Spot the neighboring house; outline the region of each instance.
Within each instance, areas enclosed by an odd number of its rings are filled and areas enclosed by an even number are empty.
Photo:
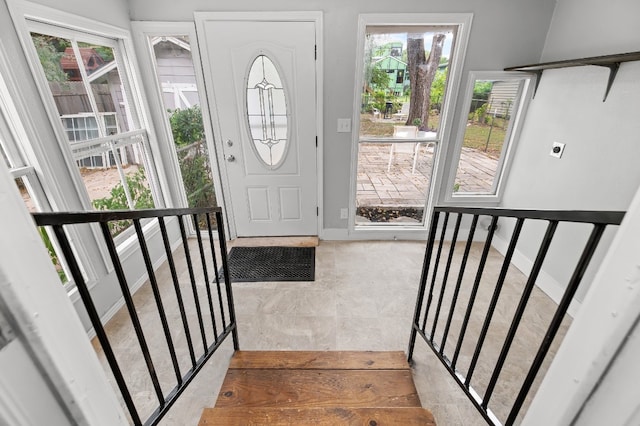
[[[512,109],[512,100],[517,97],[520,86],[520,82],[504,81],[495,81],[493,84],[488,101],[487,102],[488,106],[487,113],[501,117],[505,117],[513,112]]]
[[[69,77],[69,81],[81,81],[81,77],[79,67],[74,55],[72,47],[67,47],[60,60],[61,66],[63,70]],[[82,47],[79,49],[83,61],[83,65],[86,72],[89,76],[98,69],[105,65],[105,60],[92,48]]]
[[[158,77],[163,91],[165,105],[169,110],[173,110],[177,108],[188,108],[194,105],[200,105],[191,51],[191,47],[188,41],[183,38],[177,37],[154,37],[152,41],[156,60]]]
[[[374,67],[384,70],[387,74],[389,81],[388,89],[396,96],[402,95],[404,91],[409,85],[409,76],[407,70],[407,64],[399,59],[398,57],[392,56],[388,56],[375,60]]]

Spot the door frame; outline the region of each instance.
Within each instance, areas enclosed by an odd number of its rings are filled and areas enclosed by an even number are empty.
[[[224,21],[284,22],[313,22],[315,26],[316,52],[316,62],[315,66],[316,74],[316,133],[317,137],[316,158],[316,195],[317,213],[316,234],[320,237],[323,227],[323,132],[323,16],[322,11],[302,11],[260,12],[194,12],[194,18],[196,25],[196,33],[200,38],[204,31],[203,25],[205,21],[213,20]],[[228,182],[227,163],[224,159],[222,134],[219,118],[217,112],[215,95],[212,90],[205,93],[200,103],[206,102],[210,113],[215,145],[216,158],[222,186],[222,202],[228,225],[228,239],[235,239],[237,235],[234,213]],[[211,73],[208,63],[201,61],[203,73]],[[199,49],[204,49],[204,44],[199,37],[198,42]]]
[[[349,215],[347,233],[347,239],[358,240],[370,239],[389,240],[401,239],[408,240],[426,240],[433,208],[440,200],[440,189],[450,165],[446,160],[455,121],[458,117],[458,100],[473,17],[473,13],[363,13],[358,15],[358,31],[355,58],[355,74],[351,155],[351,168],[349,186]],[[424,224],[379,226],[355,225],[357,178],[361,100],[364,72],[364,51],[366,31],[367,26],[386,26],[392,27],[413,25],[424,26],[434,26],[443,25],[456,27],[457,31],[448,79],[448,88],[442,109],[441,132],[436,144],[431,182],[425,203]]]

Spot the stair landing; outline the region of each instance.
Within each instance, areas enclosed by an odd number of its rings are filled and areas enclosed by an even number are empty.
[[[327,352],[239,351],[234,354],[215,406],[204,410],[199,425],[203,426],[220,425],[362,425],[372,426],[395,425],[436,425],[432,414],[421,406],[409,366],[402,352]]]

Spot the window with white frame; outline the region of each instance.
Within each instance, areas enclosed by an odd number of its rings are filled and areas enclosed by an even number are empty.
[[[87,208],[114,210],[158,207],[163,203],[157,183],[156,171],[150,158],[150,150],[147,132],[137,114],[130,84],[131,79],[118,40],[81,32],[33,21],[27,21],[32,43],[38,55],[41,74],[47,82],[46,86],[55,106],[67,139],[68,150],[63,147],[62,152],[71,156],[77,166],[86,190]],[[112,231],[114,235],[121,234],[131,223],[113,223]]]
[[[26,140],[26,135],[24,129],[19,121],[17,112],[13,103],[8,94],[7,86],[0,75],[0,155],[7,166],[12,177],[15,181],[19,192],[27,208],[31,212],[51,211],[50,204],[34,166],[29,162],[18,140]],[[40,227],[38,231],[62,284],[69,286],[70,282],[70,275],[64,259],[57,255],[60,251],[55,239],[48,229]]]
[[[466,91],[465,110],[468,114],[467,119],[461,123],[455,158],[453,163],[458,165],[453,169],[447,200],[496,202],[499,200],[501,185],[506,175],[526,106],[531,84],[531,76],[504,72],[471,72]]]
[[[450,130],[453,108],[471,23],[471,14],[395,14],[389,15],[365,14],[360,17],[360,31],[357,84],[359,91],[355,112],[358,125],[356,152],[357,163],[352,178],[356,181],[351,205],[355,204],[354,225],[358,227],[424,226],[433,183],[439,143]]]

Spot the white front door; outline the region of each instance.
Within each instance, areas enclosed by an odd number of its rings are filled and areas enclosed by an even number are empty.
[[[225,202],[232,205],[227,211],[235,225],[237,236],[317,235],[316,104],[315,22],[228,20],[203,14],[196,17],[208,99],[211,105],[212,114],[217,114],[217,146],[223,151],[224,161],[221,170],[226,177],[228,192]]]

